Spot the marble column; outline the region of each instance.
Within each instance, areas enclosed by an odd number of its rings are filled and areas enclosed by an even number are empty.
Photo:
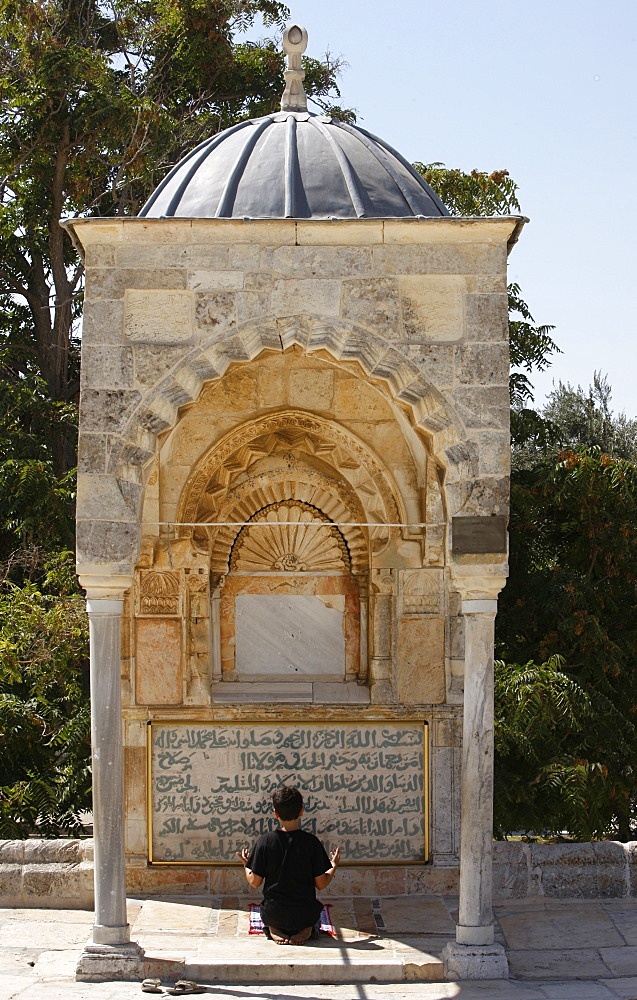
[[[88,599],[87,604],[90,632],[90,670],[93,796],[95,907],[93,941],[97,944],[125,944],[131,939],[126,912],[123,763],[120,682],[120,625],[123,601],[110,599]]]
[[[123,599],[110,596],[87,599],[90,634],[91,723],[92,747],[95,919],[93,927],[93,943],[85,946],[76,967],[76,979],[92,981],[130,979],[139,978],[143,972],[143,950],[135,943],[130,941],[130,928],[127,920],[125,870],[123,755],[120,680],[120,627]]]
[[[456,943],[447,945],[443,953],[447,977],[467,979],[507,978],[508,966],[503,947],[495,944],[492,905],[493,784],[493,653],[496,600],[465,600],[462,605],[465,627],[465,660],[461,814],[459,920],[456,931]]]

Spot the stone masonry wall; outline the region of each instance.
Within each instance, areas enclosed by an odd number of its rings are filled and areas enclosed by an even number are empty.
[[[626,843],[610,842],[546,845],[497,841],[494,845],[494,895],[496,899],[535,897],[572,898],[610,898],[637,897],[637,842]],[[25,841],[0,841],[0,907],[41,907],[90,909],[93,904],[92,840],[29,840]],[[458,885],[458,868],[441,869],[426,866],[385,868],[341,868],[337,888],[325,890],[327,895],[393,895],[405,893],[456,894]],[[241,868],[172,868],[168,870],[140,866],[127,869],[127,887],[129,895],[163,895],[198,896],[245,893],[245,882]]]

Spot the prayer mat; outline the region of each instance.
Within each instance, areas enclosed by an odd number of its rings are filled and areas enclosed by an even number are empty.
[[[250,904],[249,909],[249,935],[255,935],[264,933],[264,927],[260,911],[260,904]],[[332,937],[336,936],[335,931],[330,914],[330,908],[331,904],[325,904],[323,908],[316,926],[319,932],[326,934]]]

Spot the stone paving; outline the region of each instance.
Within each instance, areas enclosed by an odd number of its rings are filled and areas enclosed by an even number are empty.
[[[506,901],[496,905],[497,938],[506,948],[512,977],[510,981],[461,983],[425,981],[440,974],[438,954],[453,932],[456,900],[450,897],[352,898],[335,900],[332,913],[338,935],[301,948],[279,947],[260,937],[248,936],[248,897],[225,897],[219,900],[202,899],[129,901],[129,915],[134,937],[145,947],[153,975],[159,971],[164,984],[183,976],[199,979],[214,1000],[297,1000],[408,1000],[622,1000],[637,1000],[637,901],[633,899],[566,900],[542,898]],[[83,910],[0,909],[0,1000],[130,1000],[143,997],[139,983],[76,983],[73,977],[78,956],[90,933],[93,914]],[[332,976],[332,984],[319,984]]]

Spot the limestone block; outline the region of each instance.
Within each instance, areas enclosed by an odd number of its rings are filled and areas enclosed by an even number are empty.
[[[238,269],[245,272],[258,270],[259,268],[261,253],[261,246],[254,244],[232,244],[229,248],[229,264],[230,268]]]
[[[352,220],[340,220],[336,222],[324,221],[298,222],[296,227],[297,241],[299,245],[323,246],[328,245],[361,245],[370,246],[374,244],[383,244],[383,221],[373,220],[358,221]]]
[[[450,344],[406,344],[404,350],[406,357],[415,365],[422,376],[428,383],[443,391],[450,389],[454,383],[454,371],[457,348]]]
[[[240,292],[237,293],[236,302],[236,315],[238,324],[242,324],[252,319],[258,319],[269,315],[271,311],[271,297],[270,288],[265,289]]]
[[[287,381],[288,377],[285,371],[278,369],[273,369],[264,365],[260,365],[257,372],[258,384],[258,390],[257,404],[260,409],[281,405],[283,401],[287,401]]]
[[[420,342],[427,341],[453,341],[462,339],[464,332],[464,301],[466,284],[464,279],[454,276],[432,275],[403,275],[398,280],[405,334],[408,340]]]
[[[219,336],[233,330],[236,326],[236,293],[231,291],[220,291],[216,292],[197,293],[195,311],[197,326],[208,335],[212,332]]]
[[[140,868],[129,866],[126,871],[126,886],[128,897],[171,895],[176,889],[178,896],[186,895],[206,895],[208,891],[209,873],[206,868],[172,866],[150,867],[145,865]],[[241,873],[243,878],[245,883],[245,876]]]
[[[498,293],[502,294],[507,292],[507,286],[506,273],[498,275],[477,275],[467,276],[466,280],[467,284],[467,290],[471,293],[485,294],[492,293]]]
[[[474,436],[479,448],[479,475],[484,476],[496,475],[500,477],[509,475],[510,469],[510,438],[508,430],[502,431],[489,430],[478,432]]]
[[[84,260],[87,270],[91,271],[98,268],[111,268],[117,265],[117,246],[114,244],[94,244],[86,247],[85,251]]]
[[[473,343],[459,347],[457,376],[459,381],[462,385],[474,385],[483,386],[508,384],[509,362],[508,348],[505,344]]]
[[[184,354],[183,348],[160,345],[135,344],[133,351],[134,376],[136,385],[148,388],[157,385],[166,374],[179,363]]]
[[[182,656],[181,621],[177,619],[149,619],[137,619],[136,626],[136,703],[142,705],[164,704],[172,705],[181,704],[183,691],[182,680]]]
[[[127,218],[122,221],[122,230],[121,239],[125,243],[145,245],[152,244],[157,245],[162,243],[172,245],[191,242],[192,220],[178,220],[170,221],[162,219]]]
[[[253,271],[245,274],[243,286],[245,290],[257,291],[270,290],[273,284],[273,279],[270,272]]]
[[[130,348],[122,348],[114,346],[97,346],[85,345],[82,352],[81,384],[95,388],[104,388],[115,389],[131,387],[133,370],[132,365],[132,352]]]
[[[221,381],[205,388],[200,397],[200,402],[213,406],[215,410],[226,414],[253,411],[257,406],[258,382],[258,375],[254,368],[238,368],[227,373]],[[193,420],[197,422],[201,420],[200,416],[194,416]]]
[[[593,898],[598,895],[598,866],[592,843],[561,844],[559,853],[553,849],[555,845],[546,845],[534,844],[531,848],[531,865],[534,877],[540,886],[542,895],[556,897],[575,896],[587,898]]]
[[[334,387],[334,411],[341,420],[355,419],[362,420],[374,420],[385,415],[386,404],[379,392],[375,390],[359,378],[344,373],[335,380]]]
[[[341,315],[345,319],[362,324],[371,329],[384,339],[398,339],[401,335],[401,323],[400,300],[396,282],[391,278],[346,279],[342,283]]]
[[[468,478],[464,481],[447,484],[446,489],[449,516],[461,511],[463,514],[481,516],[496,514],[509,514],[509,491],[510,485],[508,476],[490,476],[479,479]]]
[[[141,485],[130,483],[126,483],[108,475],[86,474],[78,477],[77,492],[77,507],[84,519],[120,519],[124,521],[132,521],[136,518],[138,505],[141,495]]]
[[[525,898],[529,893],[529,878],[530,852],[528,846],[522,843],[516,842],[495,841],[493,845],[493,893],[495,898]]]
[[[292,220],[287,221],[271,220],[249,220],[203,219],[190,221],[192,244],[216,243],[235,244],[245,243],[272,246],[294,244],[296,240],[296,223]]]
[[[375,273],[393,275],[407,274],[422,275],[437,274],[464,275],[503,275],[506,271],[506,246],[470,244],[389,245],[385,245],[373,248],[373,266]]]
[[[86,296],[89,300],[102,299],[119,299],[124,296],[125,290],[140,289],[148,290],[153,289],[161,290],[166,289],[184,289],[186,285],[186,270],[174,267],[145,269],[137,268],[96,268],[87,272]]]
[[[267,262],[269,269],[287,277],[312,277],[316,278],[333,277],[341,278],[346,275],[371,274],[372,266],[371,250],[363,247],[344,247],[322,246],[318,247],[300,246],[281,247],[273,251]],[[262,265],[266,260],[262,255]]]
[[[444,618],[400,618],[398,629],[398,647],[397,670],[399,700],[404,704],[438,704],[444,701],[445,694],[444,643]]]
[[[85,303],[82,324],[82,343],[83,349],[91,343],[103,345],[109,343],[121,344],[123,340],[123,300],[104,300]]]
[[[466,315],[467,339],[475,342],[494,341],[506,341],[508,337],[508,306],[507,295],[505,291],[500,294],[473,294],[466,297]]]
[[[458,387],[454,389],[451,397],[454,405],[467,429],[480,428],[508,429],[509,423],[509,393],[508,386],[503,385],[499,387],[482,388],[477,386],[468,387]]]
[[[334,371],[318,371],[312,368],[290,371],[289,378],[289,405],[305,408],[325,410],[330,408],[333,400],[334,386]]]
[[[77,564],[81,566],[87,564],[105,564],[112,573],[129,573],[131,566],[135,562],[138,549],[138,535],[139,529],[137,523],[125,523],[118,521],[99,521],[78,519],[76,533],[77,544],[76,551]]]
[[[187,242],[173,243],[164,243],[160,241],[155,245],[148,243],[137,244],[123,243],[116,248],[116,264],[123,269],[140,268],[155,269],[182,268],[191,262],[191,253],[193,249]],[[221,254],[225,248],[225,256],[205,262],[211,267],[228,267],[228,247],[219,249]]]
[[[506,245],[517,224],[515,220],[505,217],[473,218],[453,218],[445,217],[386,219],[383,225],[385,243],[420,243],[424,244],[449,243],[489,244],[500,245],[506,250]]]
[[[86,389],[81,393],[80,406],[80,422],[84,431],[95,431],[109,433],[115,433],[122,430],[141,398],[140,392],[123,389]]]
[[[340,288],[340,281],[327,279],[280,279],[275,284],[272,294],[272,311],[275,316],[281,316],[294,315],[300,312],[325,316],[337,316],[339,312]]]
[[[80,434],[78,444],[78,474],[87,473],[102,473],[106,471],[106,452],[108,437],[104,434],[89,434],[82,431]]]
[[[189,291],[167,291],[126,289],[124,300],[124,333],[127,340],[132,342],[163,343],[169,344],[189,342],[193,333],[193,312],[194,300],[193,293]]]
[[[235,290],[243,288],[243,272],[236,270],[217,271],[209,270],[197,270],[189,273],[187,283],[188,288],[197,291],[204,291]]]

